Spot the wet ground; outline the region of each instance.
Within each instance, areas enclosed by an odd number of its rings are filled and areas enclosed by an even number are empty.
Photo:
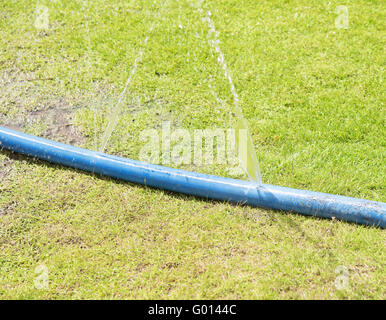
[[[43,137],[77,145],[82,144],[85,140],[81,133],[77,130],[73,124],[74,114],[78,107],[74,105],[59,92],[55,92],[52,88],[55,83],[50,78],[44,79],[36,78],[33,73],[16,70],[3,70],[0,74],[0,125],[15,130],[36,132]]]

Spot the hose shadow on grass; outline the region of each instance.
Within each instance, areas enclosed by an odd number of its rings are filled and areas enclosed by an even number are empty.
[[[291,212],[290,214],[284,211],[271,209],[259,208],[242,203],[235,203],[227,201],[221,201],[174,192],[172,191],[145,186],[126,181],[113,178],[61,165],[30,157],[0,148],[0,153],[4,154],[11,162],[5,162],[5,166],[11,166],[14,161],[24,161],[32,165],[36,165],[45,166],[49,168],[68,170],[72,172],[81,173],[90,177],[96,177],[100,180],[105,181],[114,181],[115,184],[137,187],[144,189],[160,190],[165,194],[177,200],[188,201],[194,200],[214,206],[220,203],[225,203],[232,208],[247,208],[242,213],[245,218],[257,222],[262,226],[276,224],[280,225],[283,229],[287,230],[289,229],[297,233],[307,240],[315,243],[317,240],[309,236],[307,232],[300,223],[296,221],[296,216]],[[310,216],[308,219],[316,219],[320,220],[319,218]],[[6,171],[10,171],[10,168],[6,168]],[[250,214],[251,208],[254,212]],[[257,215],[261,218],[262,219],[257,219]]]

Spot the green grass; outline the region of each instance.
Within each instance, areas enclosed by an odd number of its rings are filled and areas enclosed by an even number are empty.
[[[0,297],[6,299],[142,298],[273,299],[385,299],[385,232],[379,229],[279,212],[203,200],[107,179],[1,151],[0,159]],[[385,135],[384,88],[385,6],[382,1],[204,1],[220,34],[220,45],[230,69],[257,151],[264,183],[385,201]],[[94,109],[97,110],[96,127],[99,144],[110,113],[108,108],[116,102],[151,25],[155,24],[124,103],[120,120],[107,148],[108,152],[132,158],[138,158],[140,131],[149,128],[158,128],[164,119],[187,129],[225,127],[223,113],[232,105],[228,87],[211,55],[206,39],[207,28],[196,9],[184,1],[171,0],[158,19],[159,2],[153,8],[150,1],[38,1],[49,8],[49,29],[40,31],[35,28],[35,5],[29,1],[4,1],[0,10],[0,124],[89,148],[94,146]],[[337,5],[347,5],[349,12],[349,29],[337,29],[334,23]],[[45,265],[49,271],[49,289],[35,289],[35,267]],[[334,287],[339,265],[348,268],[349,284],[345,290]],[[226,106],[218,106],[206,87],[210,76]],[[193,170],[231,176],[223,167],[186,167]],[[88,21],[90,44],[87,36],[86,17]]]

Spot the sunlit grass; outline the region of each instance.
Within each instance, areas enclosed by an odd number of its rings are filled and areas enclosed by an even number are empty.
[[[379,229],[197,199],[102,178],[2,152],[0,158],[0,293],[2,298],[211,298],[215,299],[262,298],[339,298],[352,299],[385,298],[385,233]],[[385,9],[382,1],[345,1],[349,11],[349,29],[337,29],[334,22],[339,1],[204,1],[220,34],[221,48],[224,53],[255,143],[265,183],[385,201],[385,180],[384,51]],[[231,106],[229,90],[204,40],[207,32],[196,9],[187,2],[171,0],[158,19],[159,2],[153,9],[150,1],[38,1],[49,10],[49,29],[38,31],[34,25],[35,5],[28,1],[6,1],[0,10],[0,123],[54,139],[93,148],[95,127],[99,143],[107,123],[109,107],[116,102],[140,49],[144,48],[144,54],[124,102],[120,120],[108,144],[107,151],[133,158],[138,157],[140,132],[167,120],[189,129],[224,126],[222,117],[214,117],[215,102],[208,91],[205,72],[213,75],[217,93]],[[34,285],[37,265],[46,265],[49,271],[49,289],[37,290]],[[347,289],[337,290],[335,286],[338,266],[345,266],[350,276]],[[224,176],[223,167],[200,169]],[[155,27],[145,48],[142,43],[155,20]]]

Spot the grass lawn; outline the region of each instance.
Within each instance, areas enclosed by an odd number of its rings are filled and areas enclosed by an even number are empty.
[[[386,299],[385,232],[380,229],[280,212],[204,200],[116,181],[0,151],[0,298],[7,299],[308,299]],[[101,145],[106,127],[118,114],[116,126],[105,152],[138,160],[140,133],[147,128],[159,128],[163,120],[190,130],[198,128],[224,127],[224,115],[231,109],[232,101],[229,86],[212,54],[207,41],[208,26],[193,1],[123,1],[94,0],[90,1],[39,0],[39,5],[47,8],[48,28],[41,27],[43,9],[36,9],[35,1],[9,0],[0,4],[0,125],[91,149]],[[257,1],[245,0],[212,1],[201,4],[205,12],[210,12],[248,124],[260,163],[264,183],[386,202],[385,183],[386,127],[384,86],[386,9],[384,1],[346,0],[342,1],[288,0]],[[184,165],[185,169],[225,176],[235,176],[224,167]],[[143,54],[120,108],[114,108],[141,49]],[[337,28],[335,21],[339,4],[348,7],[349,28]],[[37,286],[43,274],[42,269],[48,272],[48,287]],[[223,104],[218,103],[207,87],[211,83]],[[346,286],[338,286],[343,276]]]

